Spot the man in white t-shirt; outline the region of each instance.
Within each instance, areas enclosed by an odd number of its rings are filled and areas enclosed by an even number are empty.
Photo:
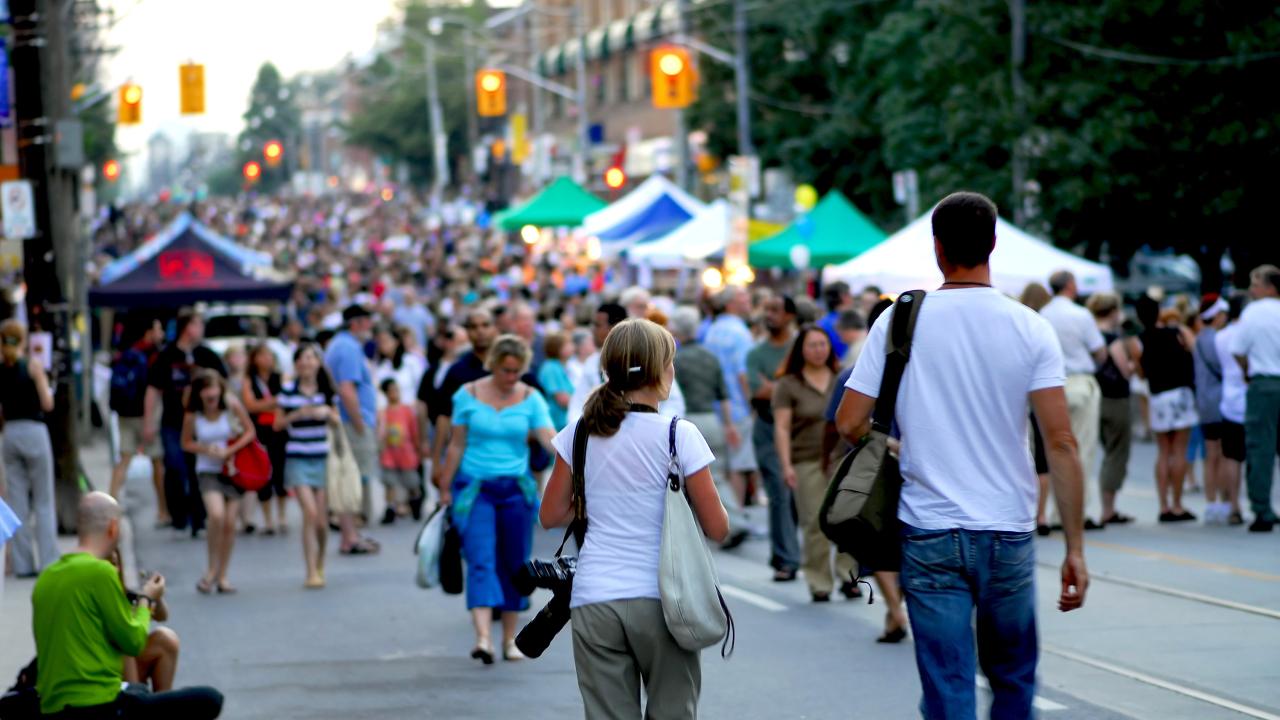
[[[1058,271],[1049,277],[1050,288],[1054,294],[1053,299],[1041,309],[1040,314],[1053,328],[1061,347],[1066,375],[1065,390],[1072,429],[1079,445],[1079,455],[1086,479],[1084,501],[1087,509],[1090,480],[1096,469],[1100,437],[1102,391],[1095,375],[1098,365],[1105,361],[1107,350],[1105,341],[1091,313],[1077,303],[1078,289],[1074,276],[1069,271]],[[1086,517],[1085,530],[1100,529],[1104,525]]]
[[[977,193],[956,193],[944,199],[932,213],[935,252],[946,283],[923,299],[896,409],[903,483],[898,515],[903,524],[901,580],[907,601],[924,696],[921,708],[925,718],[975,717],[975,643],[994,694],[992,718],[1032,718],[1038,650],[1035,611],[1035,524],[1037,478],[1028,446],[1029,404],[1035,411],[1044,439],[1066,542],[1059,607],[1064,612],[1083,606],[1088,580],[1083,553],[1082,473],[1067,406],[1061,350],[1050,325],[1040,316],[990,287],[989,257],[995,242],[996,206]],[[892,309],[876,322],[846,387],[836,422],[842,434],[853,442],[868,434],[885,367],[886,332],[892,321]]]
[[[1251,272],[1250,293],[1254,300],[1244,309],[1230,349],[1248,379],[1245,426],[1247,461],[1246,477],[1249,500],[1255,519],[1248,529],[1252,532],[1270,532],[1278,521],[1271,500],[1278,436],[1280,432],[1280,269],[1265,264]]]

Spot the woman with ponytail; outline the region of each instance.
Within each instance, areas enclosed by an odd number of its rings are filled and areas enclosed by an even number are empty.
[[[601,349],[600,365],[606,381],[589,396],[580,422],[589,434],[583,470],[588,528],[580,553],[571,598],[574,657],[587,717],[644,718],[696,718],[701,679],[699,654],[681,649],[668,630],[663,615],[658,587],[659,559],[666,498],[671,417],[658,414],[657,408],[669,395],[674,379],[675,342],[667,330],[645,319],[629,319],[612,328]],[[709,467],[715,457],[693,423],[676,422],[675,445],[691,506],[708,540],[722,543],[728,534],[728,516],[715,487]],[[556,460],[539,515],[544,527],[567,526],[573,519],[572,463],[576,424],[571,424],[555,437]],[[644,678],[647,707],[642,710],[640,678]]]
[[[57,561],[60,555],[57,544],[54,490],[54,465],[50,439],[43,415],[53,409],[54,401],[48,377],[41,363],[27,358],[25,328],[14,319],[0,324],[0,411],[4,416],[3,462],[7,483],[5,500],[22,525],[12,539],[14,572],[17,577],[34,577],[42,569]]]

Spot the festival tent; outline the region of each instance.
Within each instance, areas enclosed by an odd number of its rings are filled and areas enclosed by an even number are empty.
[[[102,272],[97,286],[90,289],[90,305],[112,307],[154,307],[182,305],[202,301],[224,302],[246,300],[286,300],[292,292],[292,283],[282,281],[271,269],[272,260],[268,254],[251,251],[219,235],[184,212],[168,226],[130,253],[107,265]]]
[[[637,245],[626,251],[627,260],[638,265],[645,265],[657,269],[671,269],[684,267],[691,261],[702,260],[723,251],[728,244],[730,223],[730,207],[726,200],[718,199],[699,212],[691,219],[665,235],[655,240]]]
[[[943,279],[936,262],[930,213],[927,213],[870,250],[844,264],[826,269],[824,282],[843,281],[854,287],[874,284],[891,295],[913,289],[931,289],[939,286]],[[1034,237],[1002,219],[996,218],[996,246],[991,257],[992,282],[996,289],[1013,296],[1018,296],[1029,282],[1047,283],[1049,275],[1058,270],[1068,270],[1074,274],[1082,294],[1112,290],[1112,275],[1110,267],[1081,258]]]
[[[584,231],[600,240],[606,252],[619,252],[637,243],[649,242],[680,226],[707,206],[663,176],[655,173],[624,197],[586,218],[583,223]]]
[[[886,235],[839,192],[831,191],[809,213],[799,218],[779,234],[749,246],[749,265],[758,268],[793,268],[791,253],[793,247],[803,245],[809,248],[809,266],[817,268],[843,262],[857,256],[885,240]]]
[[[494,223],[506,231],[513,231],[527,225],[538,227],[579,227],[583,222],[584,218],[605,207],[605,203],[568,178],[563,176],[558,178],[540,192],[520,206],[506,210],[495,216]]]

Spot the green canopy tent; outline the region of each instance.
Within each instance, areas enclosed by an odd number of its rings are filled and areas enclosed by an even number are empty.
[[[498,213],[493,222],[504,230],[515,231],[526,225],[541,227],[578,227],[586,216],[603,208],[607,205],[567,177],[560,177],[524,204]]]
[[[842,263],[855,257],[883,241],[887,235],[857,209],[839,191],[831,191],[807,214],[799,218],[778,234],[749,246],[749,265],[758,268],[792,268],[791,249],[798,245],[808,246],[809,252],[809,267],[819,268],[829,265]]]

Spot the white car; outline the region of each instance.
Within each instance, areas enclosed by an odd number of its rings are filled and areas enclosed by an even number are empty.
[[[230,347],[238,345],[247,350],[264,341],[276,357],[277,369],[285,379],[293,376],[292,352],[282,340],[269,334],[273,312],[267,305],[215,305],[205,308],[201,311],[205,321],[205,343],[222,357]]]

